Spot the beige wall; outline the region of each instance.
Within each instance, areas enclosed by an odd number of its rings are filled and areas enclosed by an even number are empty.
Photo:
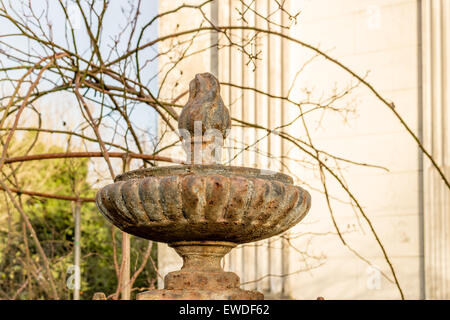
[[[386,167],[390,172],[371,168],[348,166],[344,169],[346,181],[370,219],[395,269],[406,298],[422,298],[421,279],[422,254],[421,247],[421,209],[419,199],[419,159],[417,147],[388,108],[379,101],[365,87],[356,90],[356,114],[350,116],[347,123],[329,113],[323,120],[318,113],[307,118],[312,127],[322,121],[322,125],[312,133],[318,147],[343,157]],[[419,102],[418,55],[420,51],[417,32],[417,1],[323,1],[305,1],[301,22],[292,30],[291,35],[319,47],[361,75],[370,72],[366,79],[385,97],[395,102],[397,110],[416,133],[418,126]],[[344,246],[335,233],[323,194],[312,191],[313,205],[310,214],[302,224],[295,228],[297,232],[330,232],[330,236],[300,238],[296,243],[300,247],[309,241],[314,251],[321,252],[326,258],[324,265],[307,273],[300,273],[290,278],[292,296],[301,299],[321,295],[327,298],[350,299],[393,299],[400,298],[388,265],[364,218],[348,205],[333,201],[337,223],[342,230],[347,231],[344,237],[350,248]],[[340,87],[352,80],[347,73],[324,61],[320,61],[305,70],[297,88],[315,86],[319,95],[321,91],[331,90],[335,84]],[[379,286],[370,281],[376,281],[377,271],[352,251],[356,251],[389,277],[390,281],[381,276]],[[339,188],[331,183],[330,191],[341,199],[348,200]],[[317,185],[317,179],[309,173],[301,172],[302,179]],[[299,54],[298,48],[291,48],[291,57]],[[293,267],[301,257],[291,256]]]
[[[347,185],[363,207],[390,258],[406,299],[431,298],[449,298],[448,279],[450,264],[443,254],[450,242],[443,227],[448,225],[448,190],[435,178],[435,188],[423,184],[422,159],[417,146],[388,108],[379,101],[368,89],[361,86],[344,103],[356,108],[345,122],[340,115],[329,113],[311,113],[306,117],[316,146],[333,154],[364,163],[371,163],[386,167],[389,171],[359,166],[345,165],[341,167]],[[332,201],[337,224],[343,232],[347,246],[343,245],[334,228],[324,195],[313,189],[321,187],[319,173],[290,160],[283,160],[288,169],[256,152],[247,152],[232,163],[287,172],[296,178],[296,183],[305,185],[312,195],[312,208],[307,218],[290,232],[291,243],[275,238],[234,250],[225,260],[225,267],[238,273],[247,288],[265,291],[268,297],[280,298],[313,299],[321,295],[328,299],[396,299],[400,297],[388,265],[366,221],[348,203],[348,198],[336,182],[329,178],[328,191],[337,199]],[[433,84],[422,76],[422,34],[430,33],[429,29],[422,30],[422,15],[427,6],[415,0],[307,0],[289,2],[292,11],[302,10],[297,23],[289,32],[289,36],[317,46],[362,76],[370,71],[366,79],[388,100],[395,102],[396,109],[413,131],[421,136],[422,124],[422,84],[435,87],[441,76]],[[291,100],[304,99],[304,88],[312,89],[312,98],[331,91],[335,86],[342,88],[355,80],[333,64],[322,59],[315,60],[304,69],[299,77],[295,78],[297,71],[311,55],[310,51],[274,37],[260,37],[256,44],[262,57],[255,69],[237,49],[226,47],[219,49],[219,81],[251,86],[278,95],[286,92],[292,85]],[[249,91],[224,86],[222,90],[223,99],[235,117],[275,127],[298,114],[297,108]],[[167,56],[160,59],[160,70],[173,69],[161,93],[167,100],[186,90],[189,80],[197,73],[208,71],[210,67],[209,35],[205,33],[193,42],[189,50],[201,52],[174,66]],[[179,19],[161,19],[160,34],[171,32],[178,23],[179,30],[190,29],[201,22],[201,16],[193,10],[178,14]],[[301,161],[305,155],[272,137],[257,144],[260,151],[269,151],[276,156],[285,155]],[[244,22],[237,17],[235,7],[242,8],[238,0],[219,0],[219,25],[238,25]],[[161,244],[158,257],[161,274],[176,269],[180,261],[169,248]],[[443,127],[433,134],[433,125],[423,125],[426,136],[448,136],[448,107],[445,100],[438,109],[444,116]],[[262,136],[260,131],[234,129],[230,138],[249,143]],[[432,221],[433,212],[439,212],[441,224],[438,243],[431,227],[424,230]],[[433,152],[445,151],[440,164],[448,166],[448,140],[441,139]],[[183,1],[160,1],[160,13],[180,5]],[[293,136],[306,137],[300,122],[288,130]],[[259,12],[271,12],[270,1],[255,1]],[[267,22],[250,14],[248,22],[267,29]],[[427,275],[430,279],[425,282],[424,250],[428,250]],[[436,188],[440,188],[440,199],[427,200]],[[170,48],[174,43],[166,42],[159,47],[160,51]],[[245,37],[248,32],[239,32],[234,36]],[[278,13],[273,20],[287,19]],[[426,211],[424,216],[423,197],[425,193]],[[437,46],[430,44],[428,52]],[[271,26],[276,32],[282,29]]]
[[[422,44],[423,101],[423,140],[425,145],[437,162],[448,179],[450,175],[450,146],[449,142],[450,130],[450,120],[449,103],[450,83],[448,77],[450,73],[449,59],[450,55],[450,2],[444,0],[422,1]],[[424,237],[425,267],[426,298],[434,299],[450,299],[450,193],[440,177],[431,165],[430,161],[424,157],[423,165],[424,197]]]

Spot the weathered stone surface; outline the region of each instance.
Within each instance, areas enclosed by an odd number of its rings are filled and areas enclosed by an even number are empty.
[[[225,138],[227,131],[231,126],[231,122],[228,109],[226,108],[220,95],[220,86],[218,81],[211,73],[204,73],[196,75],[189,85],[189,98],[178,119],[178,129],[185,129],[190,132],[191,136],[194,136],[194,125],[196,121],[201,122],[202,126],[202,135],[208,130],[213,129],[220,131]]]
[[[292,184],[289,177],[280,173],[262,174],[258,170],[247,168],[216,166],[176,166],[134,171],[117,177],[116,182],[103,188],[97,195],[97,205],[104,216],[121,230],[140,237],[161,242],[170,242],[186,240],[212,240],[244,243],[267,238],[285,231],[299,222],[310,208],[311,201],[309,193],[303,189]]]
[[[239,287],[239,277],[235,274],[231,272],[224,272],[220,263],[223,256],[235,247],[235,243],[215,241],[183,241],[170,244],[183,259],[183,266],[181,270],[169,273],[165,278],[165,290],[153,290],[139,294],[137,300],[170,299],[184,299],[188,300],[195,299],[231,299],[258,300],[263,299],[263,295],[258,292],[242,290]]]
[[[264,295],[256,291],[251,291],[239,289],[219,290],[167,290],[163,289],[161,290],[155,290],[141,293],[137,295],[137,300],[264,300]]]
[[[94,300],[107,300],[105,293],[101,292],[96,292],[95,294],[94,292],[93,299]]]
[[[233,273],[224,271],[221,266],[221,260],[236,244],[254,241],[280,234],[296,224],[305,216],[311,206],[311,198],[308,192],[293,184],[292,178],[285,174],[248,168],[216,165],[218,159],[213,151],[222,147],[222,137],[226,136],[230,123],[229,114],[220,97],[218,81],[210,74],[198,74],[190,85],[190,97],[179,118],[179,128],[189,131],[183,138],[188,157],[193,165],[164,167],[131,171],[117,177],[114,184],[106,186],[97,193],[96,202],[101,213],[112,223],[123,231],[146,239],[169,243],[183,259],[183,269],[168,274],[165,279],[165,289],[140,293],[136,299],[263,299],[263,294],[239,289],[239,277]],[[201,131],[197,137],[195,128],[195,121],[201,121]],[[217,130],[212,139],[207,133],[209,129]]]

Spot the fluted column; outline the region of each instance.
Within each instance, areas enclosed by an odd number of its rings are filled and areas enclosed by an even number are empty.
[[[450,85],[449,81],[450,69],[450,2],[446,0],[427,0],[422,2],[422,50],[423,72],[423,143],[430,152],[448,179],[450,179],[450,122],[449,103]],[[428,159],[424,157],[423,164],[424,241],[424,253],[425,291],[427,299],[450,299],[450,191]]]

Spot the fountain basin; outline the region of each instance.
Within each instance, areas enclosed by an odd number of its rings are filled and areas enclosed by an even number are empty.
[[[217,165],[187,165],[154,168],[131,171],[118,176],[113,184],[108,185],[99,191],[96,198],[97,205],[103,215],[112,223],[125,232],[147,239],[161,242],[172,243],[180,241],[225,241],[239,244],[264,239],[282,233],[302,220],[310,208],[311,198],[308,192],[300,187],[293,185],[292,177],[276,172],[249,168]]]
[[[112,223],[123,231],[150,240],[168,243],[183,259],[182,269],[168,273],[164,279],[164,289],[147,291],[136,296],[137,300],[160,299],[225,299],[238,300],[247,299],[258,300],[263,299],[263,293],[241,289],[239,278],[236,274],[224,271],[221,262],[225,254],[238,244],[260,240],[282,233],[302,220],[311,206],[311,198],[308,192],[293,184],[293,179],[284,174],[266,170],[220,165],[223,142],[231,127],[230,115],[220,96],[220,86],[218,81],[210,72],[196,75],[189,85],[189,98],[178,119],[178,128],[189,165],[143,169],[127,172],[117,177],[114,183],[103,188],[97,193],[96,202],[101,213]]]

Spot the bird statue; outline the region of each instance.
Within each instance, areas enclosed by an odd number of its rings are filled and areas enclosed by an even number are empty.
[[[217,164],[221,162],[223,141],[228,134],[231,124],[229,112],[225,106],[220,95],[220,86],[218,80],[210,73],[202,73],[196,75],[189,85],[189,98],[180,115],[178,121],[178,127],[180,135],[183,140],[183,147],[187,154],[188,162],[195,164]]]
[[[202,136],[208,129],[215,129],[221,132],[224,139],[226,136],[231,126],[230,116],[227,108],[226,108],[220,95],[220,86],[218,80],[210,73],[202,73],[196,75],[189,85],[189,98],[180,115],[178,121],[178,128],[188,130],[191,135],[194,135],[194,125],[196,121],[200,121],[202,125]]]

